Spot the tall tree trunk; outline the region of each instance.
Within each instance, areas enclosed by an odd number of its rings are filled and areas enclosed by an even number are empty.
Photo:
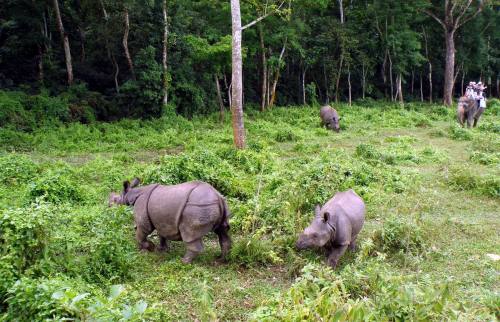
[[[119,84],[118,79],[119,71],[119,67],[112,51],[111,52],[111,47],[109,43],[109,34],[108,36],[109,28],[108,26],[109,16],[104,5],[104,4],[103,0],[100,0],[100,3],[103,15],[105,22],[105,36],[104,38],[105,42],[105,46],[108,58],[111,62],[113,66],[113,74],[115,86],[115,89],[116,93],[119,93]]]
[[[344,15],[343,4],[343,0],[338,0],[339,5],[340,19],[341,24],[344,24]]]
[[[53,4],[56,16],[57,25],[63,44],[65,56],[66,69],[67,71],[68,85],[72,85],[74,79],[73,75],[73,71],[71,54],[68,36],[64,29],[64,28],[59,7],[58,0],[53,0]]]
[[[163,104],[165,107],[168,103],[168,71],[167,67],[168,39],[168,31],[167,8],[167,0],[163,0],[163,9],[162,7],[163,15],[163,25],[164,23],[163,42],[162,60],[163,70]],[[218,93],[220,90],[217,75],[216,77],[218,89]]]
[[[500,98],[500,79],[497,74],[496,81],[496,93],[498,98]]]
[[[387,51],[386,49],[384,56],[384,58],[381,70],[382,78],[383,78],[384,90],[385,97],[389,96],[388,95],[387,86],[387,77],[386,72],[387,68],[387,64],[388,56]]]
[[[301,101],[303,101],[303,105],[306,105],[306,97],[305,86],[305,82],[306,72],[307,68],[304,68],[302,74],[302,90],[303,98],[302,96],[303,100]]]
[[[264,43],[264,38],[262,24],[259,24],[259,36],[260,40],[261,60],[262,69],[261,72],[261,111],[264,111],[266,109],[268,100],[266,97],[267,97],[267,87],[268,83],[267,79],[267,68],[266,51]]]
[[[414,71],[412,68],[412,72],[411,85],[411,92],[412,98],[413,100],[414,90]]]
[[[420,98],[422,103],[424,100],[423,89],[423,85],[422,72],[420,72]]]
[[[216,73],[214,76],[216,85],[218,102],[219,103],[220,111],[219,119],[221,123],[224,121],[224,105],[221,92],[219,80],[219,79]]]
[[[329,87],[327,78],[326,67],[324,60],[323,62],[323,73],[324,77],[325,91],[325,104],[327,104],[328,105],[330,100]]]
[[[234,143],[239,150],[245,148],[245,133],[243,117],[243,84],[242,80],[243,76],[242,65],[242,54],[241,50],[242,44],[241,14],[240,9],[240,4],[239,0],[231,0],[232,32],[232,103],[231,107]]]
[[[428,68],[429,66],[428,71],[429,91],[429,103],[433,103],[433,89],[432,72],[432,65],[429,59]]]
[[[364,63],[362,65],[362,98],[365,99],[366,85],[366,79],[367,69]]]
[[[122,42],[124,50],[125,55],[129,69],[133,79],[135,79],[135,73],[132,59],[129,51],[128,44],[128,39],[130,27],[129,18],[129,13],[127,8],[125,6],[124,12],[124,16],[125,28]]]
[[[452,106],[453,94],[454,81],[455,55],[455,47],[454,36],[455,30],[445,32],[446,55],[445,60],[444,90],[443,101],[444,105],[448,106]]]
[[[227,91],[228,102],[230,107],[232,106],[232,99],[231,95],[232,89],[231,84],[230,82],[228,86],[227,79],[225,72],[223,75],[224,77],[224,81],[225,87]]]
[[[392,65],[392,61],[391,56],[389,51],[388,55],[389,65],[389,69],[390,85],[391,101],[394,102],[395,100],[394,93],[393,80]]]
[[[285,39],[278,61],[278,65],[276,70],[274,79],[272,87],[271,96],[269,104],[269,107],[272,107],[274,104],[276,97],[276,89],[280,74],[280,67],[283,57],[286,48],[286,44],[287,40]]]
[[[342,71],[343,63],[343,54],[341,51],[340,57],[339,68],[337,74],[336,84],[335,93],[335,102],[338,103],[339,93],[340,80]]]
[[[353,105],[352,104],[352,96],[351,79],[350,66],[348,66],[348,83],[349,99],[349,106]]]
[[[397,91],[399,102],[400,104],[404,104],[402,88],[402,75],[403,74],[399,73],[396,80],[397,84]]]
[[[465,74],[466,74],[465,71],[465,69],[462,73],[461,86],[461,96],[464,96],[464,90]]]
[[[38,82],[41,84],[43,84],[44,80],[44,68],[43,63],[44,55],[43,48],[39,43],[37,46],[38,51],[38,55],[37,59],[38,63],[37,62],[38,72]]]

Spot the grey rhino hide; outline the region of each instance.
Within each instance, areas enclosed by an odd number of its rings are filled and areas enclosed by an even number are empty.
[[[136,227],[136,237],[141,248],[150,248],[151,243],[147,241],[147,236],[156,229],[160,237],[161,249],[165,246],[166,240],[181,240],[186,243],[188,251],[182,261],[189,262],[204,248],[201,242],[202,237],[214,230],[218,235],[224,257],[230,249],[230,240],[227,234],[229,228],[228,219],[230,214],[225,200],[215,188],[205,182],[188,182],[170,186],[158,185],[151,185],[135,188],[129,188],[125,183],[123,198],[125,204],[134,206],[134,216]]]
[[[340,130],[339,122],[340,120],[339,116],[336,110],[330,106],[322,106],[320,110],[320,116],[322,123],[322,125],[324,125],[329,129],[334,130],[337,132],[341,131]]]
[[[317,206],[315,212],[315,216],[312,222],[303,232],[299,237],[296,245],[298,249],[313,248],[324,247],[328,254],[328,262],[332,267],[336,266],[339,259],[343,254],[348,246],[354,250],[357,237],[364,223],[366,208],[362,199],[351,189],[347,191],[338,193],[322,207]]]
[[[468,128],[472,127],[476,127],[479,120],[481,116],[484,111],[484,108],[480,107],[477,101],[466,97],[461,97],[458,102],[457,109],[457,120],[462,127],[466,122]]]

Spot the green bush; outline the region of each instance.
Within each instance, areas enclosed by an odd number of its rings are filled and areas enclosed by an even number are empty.
[[[326,268],[319,265],[308,264],[303,268],[301,276],[297,279],[289,290],[268,301],[266,305],[258,308],[251,318],[255,321],[314,321],[318,320],[331,321],[369,321],[441,320],[456,317],[455,308],[450,302],[451,294],[448,286],[433,283],[429,281],[418,281],[413,278],[395,275],[390,270],[388,266],[379,259],[367,261],[363,264],[357,263],[357,267],[349,265],[344,270],[337,274]]]
[[[31,179],[37,174],[39,170],[37,165],[28,157],[24,155],[11,153],[9,154],[0,155],[0,182],[2,182],[11,185],[28,183],[27,182]]]
[[[500,197],[500,178],[496,177],[484,177],[480,175],[474,173],[468,168],[464,166],[457,167],[451,168],[449,172],[445,178],[448,184],[456,190],[463,191],[471,191],[476,193],[480,195],[484,195],[494,197]]]
[[[236,263],[248,266],[275,264],[282,262],[282,259],[277,255],[275,245],[270,241],[257,236],[252,236],[239,239],[233,244],[229,257],[230,261]]]
[[[399,253],[407,253],[416,255],[421,253],[426,247],[425,238],[421,223],[415,220],[404,219],[400,216],[392,216],[385,220],[382,228],[375,230],[372,237],[375,247],[381,251],[394,254]]]
[[[33,204],[28,207],[22,208],[4,210],[0,211],[0,303],[13,282],[22,275],[34,273],[41,270],[40,265],[47,255],[49,241],[52,230],[48,225],[53,217],[54,208],[46,204]]]
[[[476,163],[484,165],[492,165],[499,164],[500,162],[500,153],[494,153],[480,152],[474,151],[470,156],[470,160]]]
[[[16,129],[28,129],[33,127],[35,123],[35,118],[26,111],[24,106],[25,94],[18,92],[7,92],[0,89],[0,127],[10,126]]]
[[[473,137],[469,129],[460,127],[460,126],[456,124],[451,126],[450,126],[448,130],[449,134],[449,137],[456,140],[464,140],[468,141],[472,140]]]
[[[31,202],[41,198],[46,201],[55,203],[72,202],[79,202],[83,201],[83,194],[78,184],[71,180],[67,172],[51,170],[39,177],[29,184],[28,198]]]

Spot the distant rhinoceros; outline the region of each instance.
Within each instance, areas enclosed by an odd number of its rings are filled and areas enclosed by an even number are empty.
[[[322,247],[326,249],[328,254],[328,264],[335,269],[339,259],[344,253],[348,247],[352,250],[355,249],[357,237],[363,226],[365,217],[365,205],[362,199],[351,189],[347,191],[338,193],[321,208],[318,204],[315,210],[315,216],[312,222],[303,232],[299,237],[296,245],[298,249],[318,247]]]
[[[230,214],[225,198],[213,187],[208,183],[196,181],[169,186],[154,184],[138,187],[140,181],[136,178],[131,185],[129,181],[124,181],[124,189],[120,196],[114,192],[110,195],[109,204],[134,205],[134,216],[136,228],[136,237],[140,250],[155,250],[155,245],[146,238],[156,229],[160,239],[159,251],[167,250],[167,240],[182,240],[186,245],[187,250],[182,260],[185,263],[189,263],[203,250],[202,237],[212,231],[218,234],[223,260],[231,249],[231,240],[228,234],[229,226],[228,221]]]
[[[325,106],[321,107],[320,112],[321,123],[329,129],[334,130],[338,133],[340,130],[339,121],[340,119],[338,114],[336,110],[330,106],[326,105],[328,106]]]

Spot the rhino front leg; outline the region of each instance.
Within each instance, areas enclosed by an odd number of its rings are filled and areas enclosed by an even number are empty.
[[[345,252],[348,247],[348,245],[342,245],[338,246],[333,246],[333,247],[330,251],[329,255],[328,256],[328,264],[334,269],[336,268],[338,261],[340,258]]]
[[[203,251],[203,244],[201,238],[200,239],[192,241],[193,242],[185,242],[187,251],[182,259],[182,262],[186,264],[191,263],[194,258],[201,252]]]
[[[354,252],[356,250],[357,246],[357,241],[356,243],[357,237],[358,236],[354,237],[350,243],[348,248],[349,248],[350,251]]]
[[[138,228],[136,230],[136,239],[138,243],[139,249],[142,251],[154,251],[155,247],[154,243],[150,242],[147,238],[147,237],[152,231],[147,232],[142,229]]]

